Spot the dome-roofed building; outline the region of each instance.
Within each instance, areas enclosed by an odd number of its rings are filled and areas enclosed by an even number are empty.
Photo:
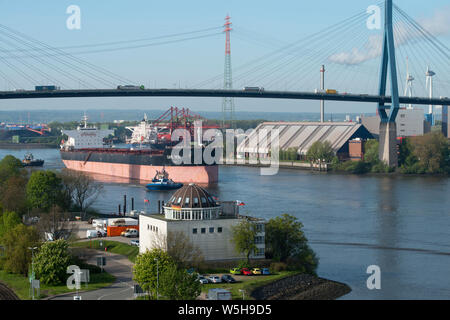
[[[168,234],[183,233],[189,242],[198,247],[206,261],[215,260],[238,260],[244,257],[242,253],[236,252],[232,239],[233,235],[233,227],[239,224],[244,218],[256,225],[257,234],[255,240],[256,247],[250,258],[259,259],[265,258],[265,220],[239,215],[239,207],[236,201],[217,201],[203,188],[194,184],[188,184],[177,190],[163,207],[163,213],[139,215],[139,252],[143,253],[158,247],[168,251],[168,241],[172,241]]]
[[[184,186],[175,192],[168,202],[165,204],[164,209],[165,218],[172,220],[206,220],[217,219],[221,213],[221,207],[205,189],[195,184],[192,183]]]

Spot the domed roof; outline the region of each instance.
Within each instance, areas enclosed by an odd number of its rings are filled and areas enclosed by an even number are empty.
[[[218,205],[209,193],[205,189],[192,183],[188,185],[185,185],[174,193],[170,200],[166,203],[166,207],[176,206],[180,206],[182,208],[203,208],[218,207]]]

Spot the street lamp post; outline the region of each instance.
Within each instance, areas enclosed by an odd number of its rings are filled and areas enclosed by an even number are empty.
[[[34,250],[38,249],[36,248],[38,247],[28,247],[28,249],[32,251],[32,273],[31,277],[33,281],[34,279]],[[29,281],[30,279],[30,283],[32,294],[31,294],[32,296],[32,300],[34,300],[34,288],[32,286],[32,282],[30,278]]]
[[[245,300],[245,290],[241,289],[239,289],[239,292],[243,293],[242,294],[242,300]]]
[[[159,300],[159,292],[158,294],[159,288],[159,260],[156,258],[153,259],[157,262],[157,292],[156,290],[157,296],[157,300]]]

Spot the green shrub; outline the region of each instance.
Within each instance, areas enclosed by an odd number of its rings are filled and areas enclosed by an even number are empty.
[[[51,242],[47,242],[43,244],[35,258],[35,268],[37,276],[43,284],[57,285],[63,283],[67,277],[67,268],[70,264],[71,258],[68,248],[68,244],[64,239]]]
[[[269,268],[272,273],[277,273],[283,271],[285,271],[289,268],[288,267],[287,263],[281,262],[274,262],[272,263],[271,263]]]

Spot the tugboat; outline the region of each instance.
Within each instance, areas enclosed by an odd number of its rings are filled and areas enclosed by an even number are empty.
[[[22,161],[23,166],[26,167],[42,167],[44,163],[44,160],[40,159],[34,159],[34,157],[31,153],[27,153]]]
[[[169,179],[168,173],[164,170],[164,167],[162,171],[156,171],[156,176],[152,179],[152,183],[147,184],[146,187],[149,190],[153,191],[157,191],[172,190],[181,188],[184,184],[175,182],[171,179]]]

